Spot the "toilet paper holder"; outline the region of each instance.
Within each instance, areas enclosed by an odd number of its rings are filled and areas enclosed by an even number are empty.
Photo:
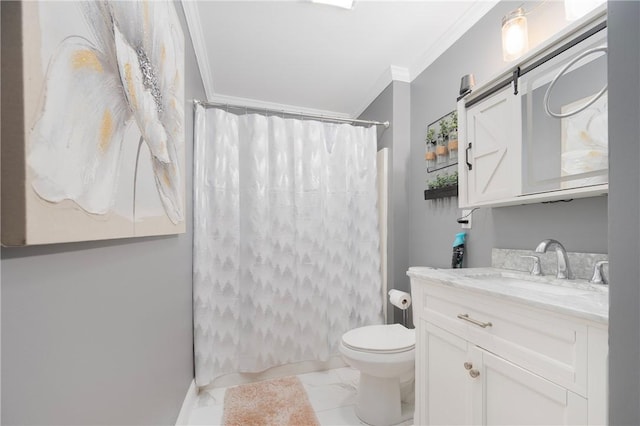
[[[408,309],[411,305],[411,296],[409,293],[401,291],[395,289],[391,289],[388,293],[389,297],[389,302],[394,306],[402,310],[403,314],[403,324],[406,328],[408,326],[407,321],[407,315]]]

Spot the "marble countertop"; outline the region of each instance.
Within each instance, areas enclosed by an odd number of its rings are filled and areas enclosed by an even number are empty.
[[[412,278],[425,279],[453,287],[489,295],[496,297],[515,301],[540,308],[604,324],[608,324],[609,290],[608,285],[592,284],[585,280],[560,280],[552,276],[532,276],[526,273],[510,270],[490,267],[484,268],[443,269],[427,267],[411,267],[406,274]]]

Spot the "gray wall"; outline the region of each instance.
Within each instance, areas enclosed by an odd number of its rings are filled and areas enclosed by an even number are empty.
[[[409,248],[407,244],[409,233],[408,173],[410,157],[410,137],[409,133],[410,111],[410,87],[408,83],[393,81],[358,118],[367,120],[382,121],[390,121],[390,126],[387,130],[383,126],[378,127],[378,149],[389,148],[389,169],[388,230],[388,288],[394,288],[404,291],[409,291],[409,282],[406,272],[409,266]],[[402,318],[401,310],[388,304],[388,322],[400,322]]]
[[[455,109],[461,75],[473,73],[479,85],[507,67],[502,58],[500,29],[502,16],[519,6],[521,2],[500,2],[484,17],[411,83],[411,158],[409,178],[410,182],[410,214],[409,263],[413,266],[426,265],[449,268],[454,235],[462,230],[455,220],[462,214],[457,207],[457,198],[424,201],[423,194],[428,177],[424,160],[424,135],[427,124]],[[607,197],[588,198],[567,203],[545,204],[495,208],[482,208],[473,213],[472,229],[468,230],[465,265],[469,267],[490,265],[492,247],[507,248],[532,249],[544,238],[557,238],[571,251],[607,252]],[[528,15],[530,47],[534,47],[566,25],[562,2],[548,2],[533,10],[541,2],[525,2],[524,8],[533,12]]]
[[[640,192],[639,188],[640,176],[639,162],[640,158],[640,85],[640,2],[610,1],[608,15],[609,31],[608,35],[609,123],[609,183],[609,247],[611,279],[609,322],[609,416],[611,425],[640,425],[640,368],[640,277]]]
[[[2,417],[2,424],[174,424],[193,375],[192,298],[192,137],[192,105],[189,100],[204,97],[204,91],[180,4],[176,4],[185,35],[186,67],[186,93],[185,112],[187,196],[187,233],[177,236],[128,239],[19,248],[3,248],[1,253]]]

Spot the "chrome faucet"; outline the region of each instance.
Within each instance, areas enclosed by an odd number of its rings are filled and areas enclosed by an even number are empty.
[[[535,250],[536,253],[543,253],[547,252],[549,248],[555,247],[557,258],[557,275],[556,275],[558,279],[573,279],[574,277],[572,273],[569,265],[569,261],[566,250],[561,243],[556,240],[552,239],[546,239],[539,243]]]
[[[602,260],[597,262],[596,261],[594,268],[594,273],[591,280],[590,281],[591,283],[602,284],[608,284],[608,280],[605,277],[603,271],[603,265],[608,264],[608,260]]]

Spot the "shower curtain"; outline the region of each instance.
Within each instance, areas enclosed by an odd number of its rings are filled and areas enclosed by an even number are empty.
[[[313,121],[255,114],[236,115],[220,109],[208,109],[198,106],[196,112],[194,162],[194,307],[196,385],[205,386],[220,375],[239,372],[259,372],[274,366],[309,360],[326,360],[337,352],[342,334],[352,328],[382,322],[382,308],[376,179],[376,129]]]

